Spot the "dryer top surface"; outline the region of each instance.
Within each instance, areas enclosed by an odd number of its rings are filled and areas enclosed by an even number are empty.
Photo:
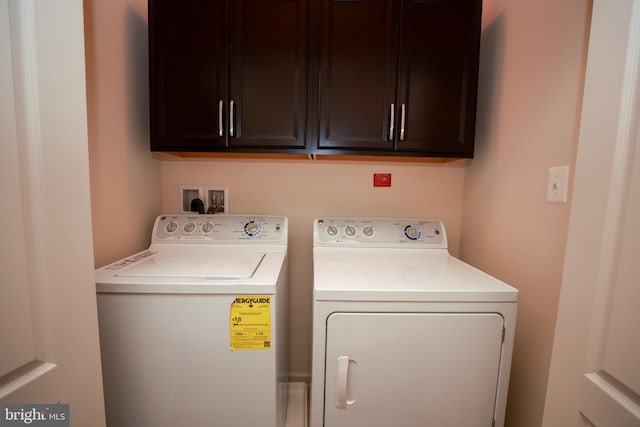
[[[430,249],[344,248],[314,247],[314,299],[320,300],[405,301],[443,301],[456,302],[463,301],[506,302],[516,302],[518,291],[505,283],[469,265],[450,255],[446,249]]]

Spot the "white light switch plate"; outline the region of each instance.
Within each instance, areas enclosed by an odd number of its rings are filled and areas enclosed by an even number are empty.
[[[561,166],[557,167],[550,167],[548,171],[547,190],[547,203],[562,204],[567,203],[568,195],[569,166]]]

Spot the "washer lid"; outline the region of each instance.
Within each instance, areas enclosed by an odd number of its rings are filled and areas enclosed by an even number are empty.
[[[136,278],[146,277],[161,278],[198,278],[211,280],[220,279],[247,279],[252,277],[266,256],[264,252],[239,252],[231,253],[218,251],[214,254],[210,253],[195,254],[189,253],[159,253],[120,271],[116,271],[114,276]]]
[[[518,291],[505,283],[451,256],[446,249],[438,250],[415,250],[368,248],[338,248],[316,247],[314,251],[314,300],[350,301],[420,301],[443,302],[516,302]]]
[[[146,250],[101,268],[95,270],[96,288],[97,293],[158,293],[227,294],[274,294],[286,259],[286,246],[274,247],[263,247],[250,250],[245,247],[202,245],[155,245]]]

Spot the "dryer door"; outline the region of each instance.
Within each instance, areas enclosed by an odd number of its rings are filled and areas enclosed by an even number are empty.
[[[328,427],[349,426],[386,427],[390,426],[489,427],[493,422],[502,344],[503,317],[495,313],[334,313],[329,317],[327,327],[325,401],[324,425]]]

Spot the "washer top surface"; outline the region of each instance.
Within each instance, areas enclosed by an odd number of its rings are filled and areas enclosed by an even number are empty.
[[[286,217],[211,215],[162,215],[157,218],[153,230],[151,246],[146,250],[96,270],[97,293],[206,293],[215,294],[256,293],[265,294],[274,293],[280,272],[286,256],[288,222]]]
[[[375,219],[327,218],[314,221],[314,300],[355,301],[411,301],[452,302],[516,302],[518,290],[450,255],[446,246],[446,231],[441,221],[431,221],[403,219]]]
[[[184,278],[202,278],[212,280],[237,279],[248,279],[252,277],[267,254],[259,251],[232,251],[216,248],[215,250],[204,253],[200,251],[189,251],[183,250],[173,251],[167,250],[154,253],[139,262],[135,263],[119,272],[114,270],[114,275],[120,277],[127,277]]]

